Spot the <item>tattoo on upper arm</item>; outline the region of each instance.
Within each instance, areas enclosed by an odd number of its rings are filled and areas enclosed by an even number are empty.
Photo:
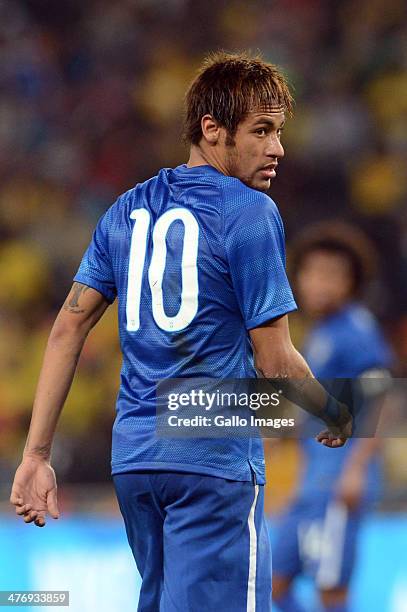
[[[86,311],[80,308],[79,301],[80,296],[86,292],[89,288],[88,286],[80,283],[74,282],[71,292],[64,304],[63,308],[67,311],[74,314],[80,314]]]

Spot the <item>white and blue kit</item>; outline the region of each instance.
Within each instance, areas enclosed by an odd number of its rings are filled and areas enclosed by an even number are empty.
[[[277,575],[291,578],[302,572],[312,576],[320,589],[328,589],[348,585],[355,562],[357,535],[364,513],[379,493],[381,477],[380,461],[378,457],[371,459],[367,469],[364,494],[359,508],[351,512],[335,499],[335,487],[353,448],[358,442],[358,438],[352,438],[341,448],[331,449],[319,444],[312,438],[300,440],[304,458],[301,482],[294,501],[281,517],[276,527],[273,551],[273,570]],[[374,317],[365,307],[357,303],[350,303],[337,312],[322,320],[313,327],[305,342],[303,353],[315,376],[323,382],[336,379],[355,378],[376,368],[388,368],[392,361],[391,352]]]
[[[192,168],[183,165],[173,169],[162,169],[157,176],[123,194],[100,220],[74,280],[98,290],[110,303],[118,296],[119,328],[123,362],[112,441],[112,472],[130,544],[143,580],[139,611],[213,610],[268,610],[270,606],[270,556],[262,506],[264,475],[263,445],[260,439],[159,439],[155,434],[155,398],[157,381],[170,378],[248,378],[256,376],[248,330],[296,308],[285,270],[284,230],[277,207],[269,197],[206,165]]]

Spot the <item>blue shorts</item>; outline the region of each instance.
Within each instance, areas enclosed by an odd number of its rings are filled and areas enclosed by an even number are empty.
[[[356,552],[357,537],[361,521],[361,511],[349,512],[344,504],[332,500],[324,504],[301,502],[294,503],[276,524],[273,534],[273,571],[275,575],[288,578],[292,578],[301,573],[313,578],[317,587],[322,590],[328,590],[334,588],[348,585],[354,568]]]
[[[208,612],[220,610],[224,612],[269,612],[271,608],[271,558],[268,532],[263,513],[264,486],[208,476],[167,472],[145,473],[128,473],[115,475],[113,479],[128,538],[142,581],[138,612]]]

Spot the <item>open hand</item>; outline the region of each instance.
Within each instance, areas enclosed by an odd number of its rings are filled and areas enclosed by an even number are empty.
[[[10,501],[16,508],[16,514],[23,517],[24,522],[29,523],[34,522],[36,526],[43,527],[46,522],[45,517],[47,512],[55,519],[59,518],[59,512],[57,502],[57,487],[55,473],[50,464],[45,459],[26,456],[18,468],[16,472],[11,492]]]

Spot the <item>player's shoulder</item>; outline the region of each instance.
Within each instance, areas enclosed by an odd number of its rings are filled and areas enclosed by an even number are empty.
[[[348,352],[360,352],[369,354],[373,358],[374,354],[378,363],[388,363],[392,361],[391,354],[391,350],[385,337],[385,335],[375,315],[365,306],[359,303],[352,303],[342,312],[342,320],[340,321],[338,337],[342,340],[341,345],[347,347]]]
[[[250,228],[256,228],[258,232],[262,233],[271,231],[283,235],[284,231],[283,224],[277,205],[273,199],[267,194],[249,187],[243,183],[238,179],[233,179],[230,178],[227,187],[223,192],[223,207],[224,223],[226,232],[239,228],[243,231],[247,231]]]
[[[97,231],[101,232],[101,234],[105,234],[110,237],[111,235],[121,231],[123,220],[127,216],[127,211],[130,206],[131,193],[132,189],[118,196],[114,202],[106,209],[99,219],[97,226]]]
[[[238,179],[233,177],[225,177],[221,184],[222,192],[222,200],[223,198],[226,213],[232,213],[238,210],[249,210],[278,212],[278,208],[276,203],[267,193],[253,189]]]
[[[154,188],[159,180],[162,179],[162,174],[165,169],[163,169],[156,175],[144,181],[138,183],[119,195],[110,207],[105,212],[105,216],[111,221],[126,216],[135,208],[139,206],[142,200],[150,190]]]
[[[369,335],[378,333],[380,328],[377,320],[374,314],[364,305],[356,302],[348,305],[342,314],[345,325],[345,329],[351,334]]]
[[[338,311],[326,319],[320,322],[317,328],[320,333],[325,336],[335,340],[337,347],[341,342],[349,346],[356,343],[360,343],[361,339],[367,339],[378,333],[379,329],[378,323],[370,310],[360,303],[353,302],[347,304]]]
[[[247,185],[238,178],[221,173],[215,167],[208,165],[196,167],[185,170],[185,166],[181,166],[173,171],[176,172],[181,171],[184,187],[189,181],[188,188],[200,190],[205,189],[205,199],[210,200],[216,200],[218,206],[222,209],[223,213],[226,217],[246,216],[247,215],[272,214],[278,216],[278,209],[276,204],[269,195],[265,193],[252,188]],[[171,180],[171,173],[168,178]]]

